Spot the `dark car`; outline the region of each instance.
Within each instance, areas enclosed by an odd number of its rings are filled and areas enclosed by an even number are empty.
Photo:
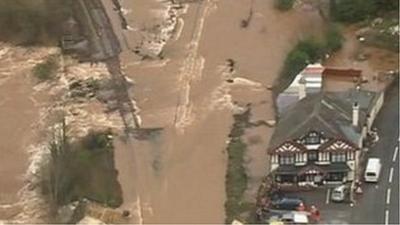
[[[288,210],[296,210],[299,206],[303,204],[304,206],[304,202],[302,199],[295,197],[285,197],[272,202],[272,207],[273,209]]]

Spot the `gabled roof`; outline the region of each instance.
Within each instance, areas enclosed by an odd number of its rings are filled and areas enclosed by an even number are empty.
[[[309,131],[314,130],[322,133],[327,137],[341,138],[349,141],[357,146],[361,135],[361,127],[365,124],[367,116],[375,103],[378,96],[377,93],[352,89],[345,92],[338,92],[311,94],[298,102],[290,106],[281,114],[274,133],[271,138],[270,144],[270,148],[274,148],[286,141],[297,139]],[[357,127],[352,126],[352,108],[354,102],[358,102],[360,108],[359,115],[359,123]]]
[[[346,151],[351,150],[359,148],[352,143],[344,139],[332,139],[328,141],[320,145],[322,146],[318,147],[323,151],[332,152],[342,151]]]
[[[270,150],[273,150],[272,153],[279,154],[284,154],[299,153],[307,151],[307,150],[304,145],[298,143],[293,141],[288,141],[284,142],[275,148]]]

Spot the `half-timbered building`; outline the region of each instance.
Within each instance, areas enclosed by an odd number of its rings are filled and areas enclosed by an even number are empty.
[[[358,159],[363,146],[363,140],[371,127],[373,121],[383,102],[383,94],[356,89],[352,89],[346,92],[334,93],[321,93],[309,95],[298,102],[286,108],[279,116],[279,121],[271,138],[268,150],[271,160],[271,170],[278,183],[295,184],[337,182],[350,181],[354,179],[358,168]]]

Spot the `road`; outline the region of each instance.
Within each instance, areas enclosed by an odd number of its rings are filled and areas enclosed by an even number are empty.
[[[377,157],[381,159],[383,165],[379,182],[376,184],[364,184],[363,189],[364,193],[359,198],[351,214],[350,223],[365,224],[399,224],[399,158],[398,154],[399,138],[399,86],[397,84],[386,93],[385,102],[375,121],[375,126],[378,130],[380,138],[374,147],[369,150],[367,157]]]

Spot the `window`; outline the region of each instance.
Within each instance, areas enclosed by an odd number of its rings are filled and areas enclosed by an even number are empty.
[[[348,152],[347,155],[347,160],[354,160],[354,152]]]
[[[296,162],[305,162],[306,160],[306,158],[304,154],[302,153],[297,153],[296,156]]]
[[[326,178],[326,180],[331,181],[343,181],[343,180],[346,176],[346,174],[342,172],[331,172],[333,173],[329,173]]]
[[[308,161],[313,162],[313,161],[317,161],[318,159],[318,155],[316,151],[311,151],[307,153],[308,157]]]
[[[330,161],[330,156],[328,152],[320,152],[319,157],[319,161]]]
[[[345,162],[346,160],[346,153],[332,153],[331,156],[331,161],[334,162]]]
[[[318,134],[319,133],[314,132],[310,132],[308,136],[307,136],[305,140],[306,144],[319,144],[320,142],[320,138]]]
[[[294,164],[294,155],[282,155],[280,156],[279,157],[279,164],[284,165],[289,165]]]

